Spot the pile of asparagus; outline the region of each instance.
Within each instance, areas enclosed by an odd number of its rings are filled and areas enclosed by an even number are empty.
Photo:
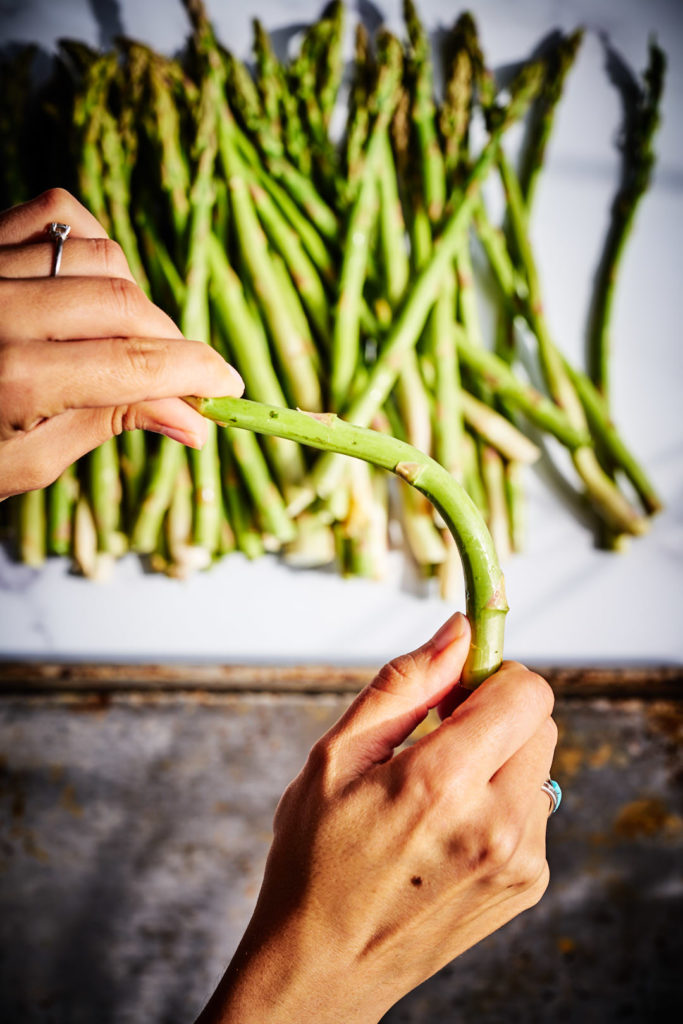
[[[636,86],[622,138],[623,171],[592,297],[588,371],[569,365],[552,338],[528,226],[558,102],[583,34],[557,34],[501,84],[486,64],[472,16],[463,12],[443,42],[444,95],[435,92],[430,44],[411,0],[404,2],[406,38],[356,25],[354,61],[343,61],[346,20],[342,3],[335,2],[304,32],[295,56],[280,60],[262,23],[254,21],[254,73],[217,40],[200,0],[184,0],[192,28],[184,55],[173,60],[127,38],[108,53],[63,40],[49,81],[35,88],[30,49],[13,55],[2,66],[3,206],[23,200],[47,185],[61,184],[77,193],[122,247],[140,287],[178,321],[185,335],[212,344],[240,370],[248,397],[277,408],[298,407],[326,421],[328,413],[410,444],[434,458],[467,492],[482,512],[501,558],[524,545],[524,467],[567,448],[577,484],[596,515],[603,542],[616,549],[627,536],[642,534],[661,502],[609,416],[608,355],[612,301],[619,262],[638,202],[649,184],[664,72],[663,52],[652,42],[648,69]],[[48,489],[0,504],[0,526],[19,559],[39,566],[48,554],[69,556],[86,576],[103,577],[123,552],[136,551],[151,569],[182,577],[237,549],[250,558],[275,551],[293,565],[337,564],[342,572],[381,578],[400,522],[405,547],[425,577],[437,577],[445,597],[461,575],[460,555],[443,515],[405,480],[392,489],[381,469],[330,451],[318,456],[291,437],[263,436],[261,424],[212,429],[201,453],[170,440],[134,431],[112,440],[70,468]],[[523,124],[523,144],[513,161],[503,137],[515,123]],[[494,305],[495,339],[485,338],[480,316],[483,301]],[[534,340],[536,367],[521,366],[519,336]],[[496,188],[504,194],[504,218],[494,224],[489,197]],[[346,69],[350,75],[348,102],[342,100]],[[26,132],[38,119],[45,130]]]

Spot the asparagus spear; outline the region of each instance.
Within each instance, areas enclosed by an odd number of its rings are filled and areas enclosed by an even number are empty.
[[[297,95],[305,120],[315,175],[320,183],[322,193],[333,198],[336,192],[338,158],[336,150],[327,134],[327,123],[321,103],[321,97],[325,93],[325,102],[329,102],[330,96],[325,90],[325,77],[321,70],[329,67],[327,51],[332,39],[334,24],[332,20],[323,19],[310,26],[303,38],[299,55],[290,66],[288,75],[290,87]],[[336,77],[337,71],[336,67],[332,75]]]
[[[630,81],[631,95],[623,98],[627,108],[620,144],[622,155],[622,178],[612,204],[610,222],[597,269],[589,318],[588,345],[590,376],[597,387],[604,395],[608,394],[609,339],[612,308],[617,277],[625,244],[631,231],[638,205],[649,185],[655,162],[653,141],[660,119],[660,104],[663,88],[666,64],[664,53],[653,41],[650,45],[649,63],[641,83]]]
[[[478,157],[463,188],[452,199],[452,209],[428,262],[419,273],[402,306],[384,342],[381,354],[370,373],[364,390],[344,411],[345,418],[362,425],[367,424],[385,400],[397,377],[404,353],[414,346],[438,291],[443,274],[458,250],[482,181],[496,157],[499,141],[503,133],[524,111],[539,82],[538,68],[531,64],[519,78],[509,104],[494,127],[489,140]],[[322,498],[331,493],[335,488],[342,465],[330,452],[318,459],[312,475],[313,488]]]
[[[295,404],[313,409],[322,409],[322,397],[314,360],[315,354],[311,346],[296,328],[282,296],[276,275],[271,263],[264,234],[258,222],[249,191],[244,168],[232,136],[228,116],[224,113],[219,124],[221,157],[228,176],[233,217],[244,262],[279,357],[279,365],[290,400]]]
[[[382,33],[378,40],[378,64],[375,88],[369,102],[374,121],[366,151],[356,197],[349,215],[333,328],[332,347],[331,396],[335,408],[342,408],[347,402],[359,354],[359,334],[360,300],[366,271],[369,238],[378,210],[376,177],[377,164],[381,157],[389,125],[397,100],[401,71],[401,47],[397,40],[388,33]]]
[[[385,292],[390,306],[395,308],[402,298],[409,276],[409,260],[405,245],[405,225],[396,180],[396,171],[387,130],[382,132],[381,145],[377,158],[377,173],[380,197],[380,238],[385,276]],[[427,454],[431,452],[432,442],[430,401],[423,382],[415,349],[407,353],[395,387],[396,403],[401,412],[406,440]],[[400,488],[403,526],[408,546],[419,566],[430,566],[445,560],[445,550],[434,522],[432,511],[423,496],[407,485]]]
[[[229,263],[222,247],[216,238],[209,239],[209,255],[212,285],[211,293],[215,311],[227,336],[231,354],[244,380],[248,393],[256,399],[276,405],[285,405],[285,397],[271,361],[267,341],[260,324],[248,306],[241,283]],[[297,446],[281,439],[274,439],[269,445],[269,454],[278,478],[286,493],[302,480],[305,470],[304,461]]]
[[[319,61],[317,71],[318,76],[317,87],[319,104],[324,127],[329,131],[330,123],[338,95],[344,71],[342,46],[343,42],[344,20],[344,6],[341,0],[334,0],[327,12],[328,29],[326,35],[326,47]]]
[[[227,433],[235,460],[241,477],[256,509],[262,527],[275,542],[275,546],[271,545],[271,550],[277,550],[281,546],[292,541],[296,533],[293,521],[287,511],[282,497],[271,477],[264,457],[255,437],[251,433],[228,428]]]
[[[412,85],[413,98],[412,117],[421,159],[423,190],[427,213],[432,223],[438,223],[443,213],[446,199],[444,164],[437,134],[435,118],[436,112],[433,96],[433,80],[429,44],[425,31],[419,20],[413,0],[404,0],[404,15],[411,45],[408,63],[408,71],[413,80]]]
[[[60,556],[68,556],[71,550],[74,512],[79,490],[79,486],[75,468],[73,464],[65,470],[50,487],[47,493],[47,549],[49,554]]]
[[[305,175],[309,175],[311,170],[311,161],[310,154],[302,128],[298,108],[296,94],[288,88],[285,71],[275,55],[268,34],[260,21],[256,18],[253,23],[254,31],[254,50],[258,72],[258,85],[265,115],[275,130],[282,138],[287,154],[297,169]]]
[[[33,490],[18,496],[18,524],[19,550],[21,561],[32,567],[38,568],[43,565],[46,557],[46,496],[44,490]]]
[[[473,641],[463,672],[463,685],[473,688],[499,667],[502,655],[504,620],[507,609],[503,578],[488,531],[472,501],[446,470],[428,456],[402,441],[344,421],[333,414],[314,414],[266,406],[242,399],[192,399],[187,400],[204,415],[223,425],[286,437],[299,443],[362,459],[380,468],[390,470],[425,494],[433,503],[452,532],[459,549],[466,581],[467,614],[473,629]]]
[[[356,25],[355,40],[355,54],[353,78],[350,95],[345,138],[346,192],[346,197],[351,197],[356,189],[363,165],[363,155],[368,136],[370,121],[369,98],[373,67],[367,30],[362,21]]]
[[[531,208],[554,122],[556,109],[562,95],[566,77],[574,65],[583,37],[583,30],[578,30],[568,35],[560,35],[544,55],[546,68],[544,85],[531,108],[527,130],[520,157],[519,176],[521,190],[527,209]]]
[[[331,332],[329,304],[325,289],[318,271],[309,257],[296,232],[288,223],[269,194],[258,182],[253,181],[250,187],[251,196],[256,210],[270,242],[284,259],[296,285],[299,294],[317,334],[325,349],[329,349],[331,342],[330,336]]]
[[[513,170],[505,158],[501,158],[500,165],[508,200],[511,227],[524,269],[528,291],[524,309],[527,320],[537,339],[541,364],[548,388],[555,401],[564,409],[571,423],[580,431],[586,431],[586,419],[582,404],[564,362],[553,341],[544,315],[538,271],[525,228],[524,208],[519,183]],[[600,465],[592,445],[585,444],[573,450],[572,457],[576,469],[584,484],[591,499],[609,526],[619,531],[634,534],[643,533],[648,525],[621,493]]]
[[[538,447],[508,420],[484,402],[463,390],[462,395],[463,412],[466,423],[495,450],[507,458],[523,463],[533,463],[541,455]]]
[[[240,485],[239,477],[232,450],[223,432],[221,432],[221,468],[225,506],[233,530],[237,548],[249,559],[259,558],[264,552],[263,539],[257,527],[253,511],[246,501],[246,496]]]

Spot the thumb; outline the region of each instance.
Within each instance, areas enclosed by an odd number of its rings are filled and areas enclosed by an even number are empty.
[[[342,772],[354,776],[390,758],[395,748],[402,743],[425,717],[430,709],[438,705],[459,680],[469,649],[471,633],[467,618],[458,611],[445,623],[429,641],[411,653],[395,658],[384,666],[375,678],[357,697],[331,731],[340,742],[346,764],[339,766]]]

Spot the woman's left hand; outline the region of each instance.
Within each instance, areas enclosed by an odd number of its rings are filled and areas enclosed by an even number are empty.
[[[46,486],[78,458],[123,430],[148,429],[200,448],[207,436],[207,422],[180,397],[184,395],[241,395],[244,387],[238,373],[202,340],[185,340],[172,320],[146,297],[135,283],[120,247],[108,237],[101,225],[73,196],[61,189],[52,189],[34,200],[0,214],[0,500],[13,494]],[[57,276],[51,275],[55,248],[46,231],[52,221],[67,224],[72,228],[63,248],[62,266]]]

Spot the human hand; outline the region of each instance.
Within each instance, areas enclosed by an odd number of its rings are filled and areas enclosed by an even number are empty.
[[[540,899],[549,881],[544,842],[550,803],[540,786],[548,776],[557,735],[552,717],[553,694],[546,682],[517,663],[507,663],[473,693],[456,688],[471,640],[467,619],[458,613],[423,648],[389,663],[312,750],[304,768],[282,797],[275,816],[274,837],[256,910],[235,957],[198,1024],[293,1024],[372,1024],[402,996],[436,972],[449,961]],[[448,713],[438,728],[409,747],[394,752],[434,706]]]
[[[212,349],[201,341],[185,340],[171,319],[149,300],[135,283],[121,250],[92,215],[66,191],[57,188],[0,215],[0,498],[47,485],[76,459],[123,430],[144,429],[158,432],[194,447],[201,447],[207,435],[207,422],[179,396],[191,394],[205,396],[240,395],[244,389],[240,376]],[[53,220],[71,225],[59,275],[50,277],[55,247],[45,230]]]

